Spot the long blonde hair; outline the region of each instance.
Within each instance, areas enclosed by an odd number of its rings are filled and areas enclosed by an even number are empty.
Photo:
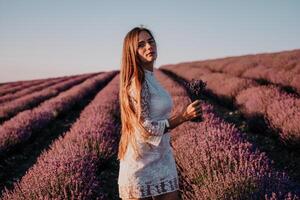
[[[139,150],[137,146],[136,139],[134,136],[134,132],[136,129],[141,130],[141,136],[146,139],[148,139],[150,135],[147,131],[142,125],[140,121],[141,113],[141,94],[142,84],[145,79],[145,74],[142,66],[142,62],[139,58],[137,54],[139,33],[143,31],[147,31],[154,40],[153,35],[149,29],[142,27],[136,27],[127,33],[124,39],[123,44],[122,60],[120,74],[120,90],[119,95],[122,127],[121,130],[121,136],[119,144],[118,155],[118,160],[123,159],[128,146],[128,143],[131,142],[133,149],[135,153],[135,158],[139,158],[141,155]],[[137,109],[135,110],[133,105],[129,98],[130,83],[134,84],[136,91]]]

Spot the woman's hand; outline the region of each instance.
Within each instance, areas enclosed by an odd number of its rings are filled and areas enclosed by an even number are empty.
[[[175,114],[175,115],[168,119],[169,125],[168,131],[169,130],[173,129],[184,122],[188,121],[194,118],[199,117],[202,113],[200,105],[200,101],[198,100],[195,101],[187,106],[182,112],[178,113]]]
[[[187,121],[191,120],[192,119],[202,115],[202,112],[200,104],[200,100],[197,100],[193,102],[187,106],[187,107],[182,114],[183,118]]]

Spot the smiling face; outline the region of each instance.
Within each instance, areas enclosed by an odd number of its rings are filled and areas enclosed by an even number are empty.
[[[137,49],[138,55],[141,61],[145,64],[153,64],[157,57],[157,52],[156,43],[154,39],[147,31],[141,31],[139,34],[138,47]]]

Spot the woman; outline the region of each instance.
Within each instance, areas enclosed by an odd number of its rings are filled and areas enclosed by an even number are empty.
[[[178,187],[178,175],[176,169],[176,165],[170,144],[170,130],[189,120],[199,116],[201,114],[200,103],[198,100],[188,105],[183,112],[174,116],[170,117],[172,105],[172,99],[168,92],[159,84],[154,75],[153,68],[154,62],[157,57],[157,52],[156,43],[150,30],[140,27],[135,27],[128,33],[124,39],[122,61],[120,73],[120,103],[122,128],[119,146],[118,158],[120,161],[120,168],[118,180],[120,198],[124,199],[159,200],[175,200],[179,199]]]

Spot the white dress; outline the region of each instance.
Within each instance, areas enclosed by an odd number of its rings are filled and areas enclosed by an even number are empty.
[[[135,132],[139,148],[142,152],[142,158],[135,160],[134,157],[134,153],[131,144],[129,144],[123,160],[120,160],[120,165],[118,181],[119,189],[119,197],[123,199],[134,198],[141,198],[155,196],[174,191],[179,189],[178,175],[175,161],[170,143],[170,132],[164,133],[165,126],[170,115],[173,103],[170,95],[159,83],[156,79],[153,72],[145,69],[145,80],[142,86],[141,103],[142,109],[143,125],[145,128],[153,134],[147,141],[142,141],[138,132],[138,131]],[[133,102],[136,96],[135,90],[132,86],[129,93]],[[147,144],[151,144],[151,149]]]

